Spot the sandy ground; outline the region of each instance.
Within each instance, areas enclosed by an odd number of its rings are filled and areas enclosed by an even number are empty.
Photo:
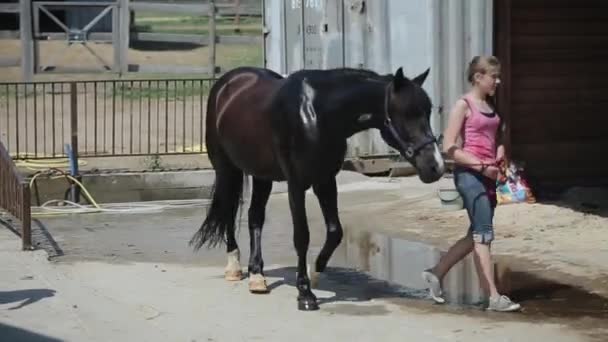
[[[562,200],[549,203],[499,205],[496,210],[495,221],[496,240],[493,246],[494,253],[501,255],[508,255],[511,262],[539,263],[542,272],[555,271],[556,277],[561,277],[565,274],[588,279],[588,284],[604,285],[598,290],[608,296],[608,202],[608,190],[579,188],[572,190],[564,195]],[[412,237],[446,248],[465,234],[468,226],[468,216],[464,210],[452,211],[444,210],[436,197],[426,198],[417,200],[403,199],[400,190],[386,192],[387,200],[359,206],[352,206],[343,209],[346,219],[345,224],[362,230],[381,231],[395,236]],[[416,178],[406,178],[404,188],[409,189],[421,186]],[[452,179],[443,179],[437,186],[453,186]],[[381,224],[385,221],[399,223],[395,225]]]
[[[492,314],[469,308],[433,305],[419,292],[400,293],[391,286],[384,286],[357,271],[341,268],[339,256],[331,260],[332,271],[322,278],[321,288],[314,292],[324,299],[318,313],[300,313],[296,309],[293,267],[295,260],[291,239],[291,223],[285,191],[278,186],[269,204],[263,244],[267,274],[273,291],[267,296],[252,296],[247,291],[247,282],[226,284],[222,277],[225,258],[222,250],[206,250],[194,255],[185,244],[202,220],[204,209],[199,207],[170,210],[160,215],[162,221],[153,222],[151,215],[121,215],[95,214],[42,219],[64,253],[49,263],[44,252],[18,253],[18,241],[5,230],[0,230],[0,252],[2,259],[0,287],[0,330],[15,333],[16,327],[64,340],[182,340],[193,341],[308,340],[312,335],[327,340],[394,341],[407,339],[433,341],[525,341],[537,339],[560,341],[605,341],[608,336],[608,313],[606,233],[601,230],[608,226],[601,207],[592,215],[566,208],[567,203],[499,206],[495,225],[499,235],[493,247],[500,258],[507,259],[514,270],[530,272],[539,277],[560,280],[559,284],[529,289],[528,296],[520,294],[522,305],[539,309],[515,314]],[[345,229],[378,232],[444,247],[462,235],[466,222],[463,211],[444,211],[434,193],[438,187],[450,185],[450,178],[432,185],[424,185],[415,178],[392,180],[381,178],[372,179],[345,173],[341,181],[339,206]],[[311,229],[310,258],[317,254],[324,237],[323,219],[313,194],[306,197]],[[243,265],[247,264],[248,238],[245,214],[239,237]],[[573,191],[569,203],[588,201]],[[412,270],[413,276],[419,276],[419,270]],[[597,193],[592,196],[599,203]]]

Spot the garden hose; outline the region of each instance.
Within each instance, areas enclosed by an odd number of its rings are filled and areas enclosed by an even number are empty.
[[[36,217],[62,215],[67,214],[99,213],[103,212],[110,213],[143,213],[160,212],[167,208],[184,207],[194,207],[207,204],[210,200],[176,200],[167,202],[165,201],[161,204],[146,203],[112,204],[98,204],[85,186],[76,178],[58,169],[51,169],[50,171],[58,172],[62,175],[51,176],[50,179],[65,178],[72,182],[80,188],[90,205],[83,205],[64,199],[56,199],[50,200],[38,207],[32,207],[32,216]],[[36,178],[42,175],[50,175],[47,173],[39,172],[34,175],[30,181],[30,187],[35,185]],[[67,204],[70,206],[58,206],[53,204]]]

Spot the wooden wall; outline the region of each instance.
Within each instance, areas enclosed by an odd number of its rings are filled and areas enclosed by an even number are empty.
[[[608,184],[608,130],[608,0],[495,0],[495,26],[497,55],[504,63],[503,82],[499,95],[500,110],[508,116],[511,158],[526,161],[529,176],[538,184],[565,185],[587,185]]]

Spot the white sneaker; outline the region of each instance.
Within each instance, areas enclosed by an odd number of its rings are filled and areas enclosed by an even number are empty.
[[[445,303],[445,299],[441,296],[443,296],[441,285],[439,280],[430,270],[426,270],[422,272],[422,276],[423,280],[427,282],[429,286],[430,295],[435,302],[441,304]]]
[[[496,298],[489,298],[489,304],[487,310],[491,311],[506,312],[510,312],[519,310],[521,308],[520,304],[513,302],[511,299],[504,295]]]

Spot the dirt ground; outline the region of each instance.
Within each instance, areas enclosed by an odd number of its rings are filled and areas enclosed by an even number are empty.
[[[508,265],[526,270],[556,281],[568,281],[582,287],[591,292],[608,297],[608,189],[576,188],[565,193],[560,200],[544,203],[526,204],[507,204],[499,205],[496,210],[495,221],[496,240],[492,247],[497,259]],[[403,199],[404,195],[390,190],[386,201],[355,205],[342,209],[346,218],[344,224],[357,229],[381,232],[394,236],[428,242],[445,249],[464,235],[468,226],[468,217],[464,210],[444,210],[436,196],[417,199]],[[410,182],[407,188],[417,187],[418,181],[410,176],[405,182]],[[443,179],[439,186],[451,186],[452,179]],[[385,221],[397,223],[391,226],[381,223]]]
[[[107,155],[159,154],[184,151],[204,152],[204,122],[206,107],[206,91],[212,86],[209,81],[150,82],[129,81],[116,83],[79,83],[77,88],[78,112],[78,143],[80,156]],[[71,112],[69,84],[59,84],[54,86],[38,85],[33,96],[33,87],[28,87],[29,96],[25,97],[25,88],[12,86],[0,87],[0,137],[11,153],[34,155],[41,157],[64,154],[64,144],[71,142]]]
[[[128,52],[128,58],[129,64],[144,64],[178,66],[193,66],[200,67],[208,65],[209,57],[209,49],[205,46],[181,46],[160,48],[158,44],[152,43],[141,44],[131,47]],[[76,67],[103,70],[99,61],[91,52],[81,45],[73,45],[68,47],[65,41],[43,41],[39,44],[40,66],[54,65],[58,67]],[[254,45],[226,45],[218,44],[216,50],[216,64],[225,71],[240,65],[262,65],[263,61],[261,47]],[[37,74],[35,81],[89,80],[115,78],[115,74],[107,73],[79,74],[51,74]],[[8,58],[19,58],[21,54],[21,44],[19,40],[0,40],[0,56]],[[114,54],[112,45],[105,43],[89,43],[88,45],[103,61],[107,65],[111,67],[113,63]],[[0,82],[18,82],[22,80],[21,67],[10,67],[8,68],[0,68]],[[174,75],[160,74],[156,75],[132,73],[126,75],[129,79],[146,78],[179,78],[196,76],[191,74],[181,75]]]

